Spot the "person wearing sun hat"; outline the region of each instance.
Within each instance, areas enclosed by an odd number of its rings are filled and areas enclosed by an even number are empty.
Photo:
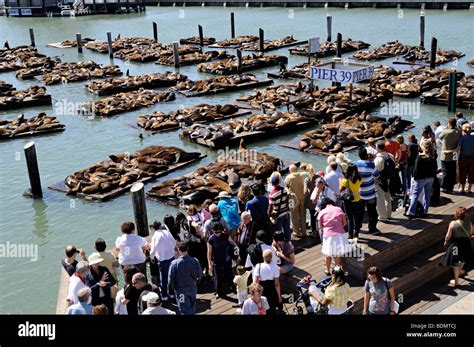
[[[232,198],[230,194],[226,191],[221,191],[218,196],[219,201],[217,205],[222,216],[226,222],[230,230],[230,234],[235,236],[235,232],[240,223],[240,218],[238,210],[238,204],[236,200]]]
[[[99,264],[104,260],[100,254],[96,253],[92,253],[88,258],[88,262],[90,266],[90,271],[86,279],[86,284],[91,288],[91,302],[92,306],[96,306],[102,304],[106,306],[110,314],[113,314],[114,310],[113,311],[114,306],[111,294],[111,287],[117,283],[109,269]]]
[[[142,296],[142,300],[146,302],[147,303],[147,307],[148,308],[143,311],[142,315],[176,315],[176,313],[170,310],[166,309],[161,306],[161,300],[158,294],[152,291],[151,291]]]

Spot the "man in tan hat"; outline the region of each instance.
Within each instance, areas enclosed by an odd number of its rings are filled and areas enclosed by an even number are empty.
[[[161,302],[160,298],[158,294],[152,291],[151,291],[146,294],[142,296],[142,300],[146,302],[147,304],[147,309],[143,311],[142,315],[176,315],[176,313],[170,310],[166,309],[161,306]]]
[[[104,260],[98,253],[94,253],[89,256],[88,261],[90,267],[90,271],[85,281],[91,290],[92,306],[103,304],[107,307],[109,314],[113,314],[114,310],[113,301],[110,288],[116,284],[116,281],[109,270],[106,267],[98,265]]]

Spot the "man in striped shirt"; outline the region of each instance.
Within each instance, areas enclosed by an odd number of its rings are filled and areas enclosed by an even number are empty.
[[[367,210],[369,222],[368,224],[369,228],[369,233],[374,233],[378,232],[377,227],[378,215],[376,207],[377,203],[375,180],[379,174],[375,169],[375,165],[373,161],[368,160],[368,154],[366,148],[360,146],[359,151],[359,156],[360,160],[355,162],[362,179],[362,182],[360,190],[362,214]],[[359,222],[362,224],[362,217]],[[360,225],[358,229],[360,229],[362,225]]]
[[[275,231],[280,230],[284,232],[286,242],[291,241],[290,216],[288,201],[288,193],[286,189],[280,185],[282,180],[279,172],[273,172],[270,178],[270,181],[273,188],[272,189],[269,196],[269,216],[276,220]]]

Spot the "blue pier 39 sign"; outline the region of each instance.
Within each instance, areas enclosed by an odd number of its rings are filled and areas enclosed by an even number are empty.
[[[355,64],[348,63],[344,64],[338,61],[337,64],[333,69],[332,63],[328,63],[322,64],[318,66],[311,66],[310,73],[310,78],[314,80],[324,80],[333,82],[346,83],[356,83],[365,80],[370,79],[374,72],[374,67],[369,65]]]

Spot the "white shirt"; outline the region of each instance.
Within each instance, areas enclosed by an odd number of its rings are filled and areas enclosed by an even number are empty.
[[[369,146],[364,147],[366,148],[367,154],[371,154],[374,158],[376,156],[377,152],[376,148]]]
[[[254,302],[252,298],[249,298],[244,301],[243,307],[241,313],[243,315],[258,315],[258,307],[256,303]],[[265,310],[266,311],[270,308],[267,300],[266,297],[262,296],[261,299],[261,304]]]
[[[115,314],[120,315],[128,315],[127,306],[126,304],[122,304],[121,299],[124,298],[124,290],[122,287],[117,293],[116,297],[115,310]]]
[[[116,247],[120,249],[119,256],[119,265],[134,265],[143,263],[147,260],[142,248],[148,243],[143,237],[142,237],[135,234],[124,234],[117,238],[115,243]]]
[[[324,179],[327,185],[334,193],[339,192],[339,180],[344,177],[339,171],[336,171],[332,170],[324,176]]]
[[[155,256],[159,261],[163,261],[171,259],[175,256],[175,249],[176,241],[172,235],[167,227],[163,228],[154,232],[151,243],[150,257],[152,260]]]
[[[273,280],[278,277],[279,279],[280,273],[279,267],[273,262],[269,264],[265,263],[261,263],[256,266],[253,270],[253,273],[254,279],[256,275],[257,276],[259,277],[260,281]]]
[[[273,262],[276,266],[277,264],[277,260],[278,258],[276,254],[276,251],[272,246],[264,244],[261,244],[262,253],[262,255],[265,250],[270,249],[272,252],[272,264]],[[254,269],[254,265],[252,263],[250,259],[250,255],[247,255],[245,266],[247,268],[252,267],[250,268]]]
[[[176,313],[170,310],[164,308],[160,306],[157,306],[153,307],[149,307],[144,311],[143,311],[142,315],[176,315]]]
[[[70,277],[69,281],[68,290],[67,300],[68,300],[74,303],[72,304],[76,304],[79,302],[77,296],[78,291],[83,288],[87,287],[83,282],[80,277],[75,274],[74,274]],[[91,297],[90,296],[89,299],[88,303],[89,305],[91,301]]]

